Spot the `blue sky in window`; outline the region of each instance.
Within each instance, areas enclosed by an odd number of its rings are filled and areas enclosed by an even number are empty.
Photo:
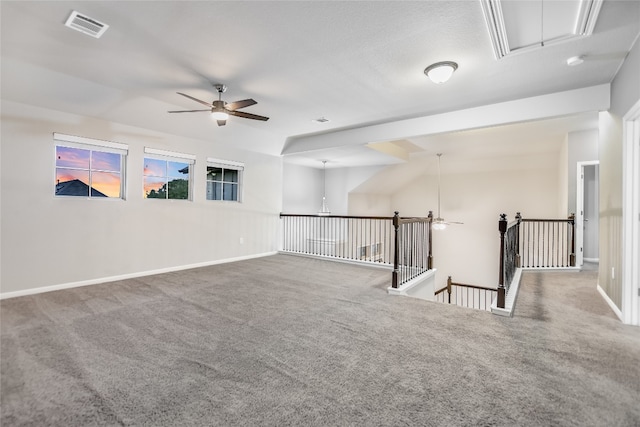
[[[92,170],[96,170],[118,172],[120,171],[121,162],[120,161],[120,154],[116,153],[112,153],[95,151],[92,154],[92,161],[91,166]]]
[[[160,177],[167,176],[166,171],[167,162],[163,160],[144,158],[144,176],[155,176]]]
[[[81,168],[88,169],[90,162],[90,151],[82,149],[56,146],[56,166],[63,167]]]
[[[169,161],[168,164],[168,176],[173,177],[178,177],[183,179],[187,179],[189,175],[188,172],[188,168],[189,164],[182,162],[173,162]],[[187,173],[179,172],[184,169],[186,169]]]

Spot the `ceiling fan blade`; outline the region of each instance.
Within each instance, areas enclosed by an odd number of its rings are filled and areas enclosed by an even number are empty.
[[[218,127],[219,126],[225,126],[226,124],[226,120],[217,120]]]
[[[235,101],[237,102],[228,103],[226,106],[227,109],[233,111],[242,108],[257,104],[256,100],[250,99],[244,99],[246,100]]]
[[[205,112],[203,111],[211,112],[211,110],[209,109],[204,109],[200,110],[186,110],[170,111],[167,112],[171,113],[175,113],[192,112]]]
[[[200,100],[186,94],[179,92],[176,93],[180,95],[181,95],[209,107],[213,107],[213,105],[204,101]]]
[[[251,119],[257,120],[266,121],[269,119],[268,117],[252,114],[239,111],[227,111],[229,114],[234,116]]]
[[[463,222],[449,221],[446,223],[453,224],[462,224],[460,225],[464,224]]]

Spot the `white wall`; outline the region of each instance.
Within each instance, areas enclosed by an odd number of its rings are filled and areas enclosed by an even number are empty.
[[[322,169],[313,168],[284,162],[283,167],[283,182],[282,195],[283,205],[282,210],[284,213],[297,214],[317,214],[320,209],[322,204],[323,176]]]
[[[327,199],[332,213],[338,215],[348,215],[350,211],[349,201],[349,194],[352,190],[384,168],[384,166],[369,166],[367,167],[339,168],[327,169]],[[389,215],[388,212],[383,215]]]
[[[237,150],[221,142],[194,140],[104,121],[10,102],[3,100],[1,122],[1,198],[1,293],[21,292],[36,288],[96,280],[235,258],[254,256],[277,250],[278,213],[281,207],[282,165],[281,158]],[[112,141],[128,144],[126,201],[54,197],[54,132]],[[142,176],[144,146],[196,155],[194,170],[194,201],[143,199]],[[243,203],[206,201],[206,157],[245,162]]]
[[[571,132],[567,135],[568,145],[568,149],[567,170],[568,174],[567,178],[568,208],[567,215],[571,213],[576,213],[577,163],[585,161],[597,161],[599,156],[598,149],[598,137],[599,131],[596,129],[577,132]]]
[[[466,173],[462,172],[442,175],[441,196],[441,215],[445,220],[463,222],[463,225],[451,225],[444,231],[434,231],[433,242],[434,267],[438,270],[436,284],[438,289],[446,285],[447,275],[457,282],[497,288],[499,269],[499,242],[498,221],[501,213],[506,213],[509,221],[514,221],[516,212],[520,211],[525,218],[555,218],[557,213],[558,171],[554,168],[543,170],[528,170],[524,168],[520,171],[507,170],[488,172]],[[437,187],[437,177],[426,174],[392,198],[392,206],[408,216],[415,215],[424,216],[424,212],[431,210],[437,213],[437,193],[432,189]],[[550,155],[550,165],[554,164]]]
[[[322,203],[323,188],[326,181],[326,195],[327,203],[332,215],[349,215],[349,193],[355,188],[379,171],[384,166],[375,166],[344,168],[327,168],[325,177],[322,168],[307,167],[285,162],[283,168],[283,212],[301,214],[317,214],[321,207]]]
[[[622,118],[640,98],[640,39],[636,39],[635,43],[617,75],[611,85],[611,106],[610,111],[600,113],[599,149],[600,205],[600,230],[599,239],[600,245],[599,284],[610,299],[618,308],[622,308],[622,284],[620,280],[622,271],[622,145],[623,141]],[[640,19],[640,4],[637,9]]]
[[[559,185],[558,200],[558,205],[559,209],[558,214],[560,216],[568,215],[569,211],[570,211],[568,201],[569,176],[568,153],[568,136],[566,134],[560,150],[558,160]]]

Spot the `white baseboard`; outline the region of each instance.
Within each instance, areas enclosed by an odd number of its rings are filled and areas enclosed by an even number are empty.
[[[598,284],[597,287],[598,292],[600,293],[603,298],[618,317],[620,321],[624,322],[623,317],[623,315],[621,311],[610,298],[606,293],[602,287]]]
[[[599,258],[583,258],[583,261],[586,262],[598,263],[599,262]]]
[[[221,264],[246,260],[250,259],[276,255],[278,251],[270,252],[237,257],[192,264],[138,272],[115,276],[106,277],[81,281],[67,283],[16,291],[0,293],[0,300],[5,299],[36,294],[53,291],[98,284],[158,274],[166,273]]]
[[[387,290],[388,294],[393,295],[399,295],[412,297],[432,301],[434,300],[435,284],[435,276],[438,269],[431,269],[421,274],[417,277],[402,285],[398,288],[388,287]]]

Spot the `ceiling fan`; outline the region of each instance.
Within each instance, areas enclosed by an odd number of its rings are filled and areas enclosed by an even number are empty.
[[[437,218],[433,219],[432,225],[433,229],[437,230],[441,230],[445,229],[447,225],[452,224],[463,224],[462,222],[446,221],[441,217],[440,212],[441,180],[440,160],[443,153],[437,153],[438,159],[438,205]]]
[[[171,113],[196,112],[210,112],[212,119],[217,121],[218,126],[224,126],[230,115],[238,117],[256,120],[267,121],[268,117],[253,114],[240,111],[236,111],[238,110],[258,103],[252,99],[247,99],[229,103],[226,102],[221,99],[221,95],[226,91],[227,87],[221,84],[215,84],[214,86],[218,93],[219,97],[211,103],[206,102],[180,92],[177,92],[178,94],[207,106],[209,109],[191,110],[168,111]]]

